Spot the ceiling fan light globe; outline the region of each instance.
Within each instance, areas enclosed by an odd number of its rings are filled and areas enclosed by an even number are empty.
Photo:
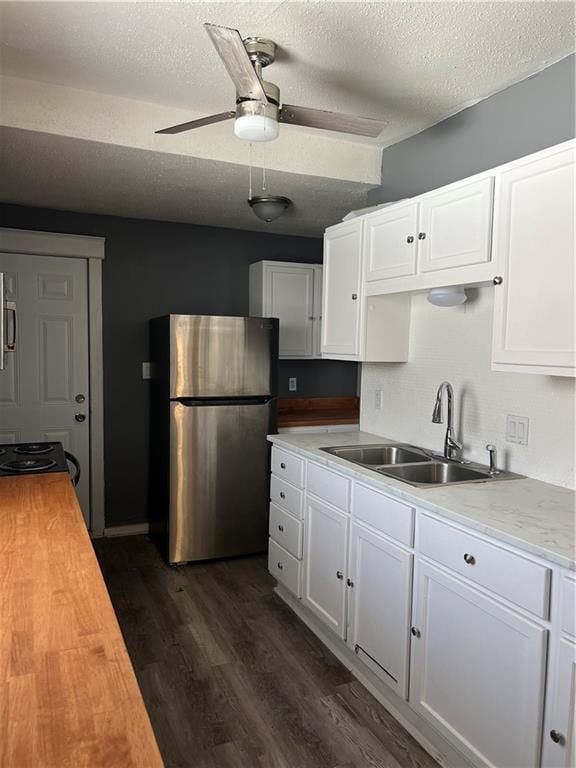
[[[263,115],[246,114],[236,118],[234,126],[234,133],[238,138],[252,142],[262,142],[273,141],[278,137],[279,129],[278,122],[270,117]]]

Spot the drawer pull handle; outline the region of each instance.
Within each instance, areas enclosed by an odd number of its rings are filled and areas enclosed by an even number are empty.
[[[418,628],[414,627],[412,627],[411,630],[411,634],[415,637],[420,638],[421,636],[421,632]]]
[[[550,731],[550,737],[553,742],[557,744],[559,743],[563,743],[564,739],[561,733],[553,729],[553,730]]]
[[[473,565],[477,562],[476,561],[474,556],[468,553],[464,553],[464,561],[469,565]]]
[[[280,495],[281,500],[285,498],[285,494],[282,490],[279,495]]]
[[[337,571],[336,574],[337,579],[339,580],[343,580],[343,573],[341,571]]]
[[[284,529],[283,525],[279,524],[278,526],[278,530],[283,533]]]
[[[283,462],[281,462],[280,466],[282,470],[286,469],[286,464]]]
[[[283,570],[283,566],[281,562],[279,562],[278,561],[277,566],[279,570]]]

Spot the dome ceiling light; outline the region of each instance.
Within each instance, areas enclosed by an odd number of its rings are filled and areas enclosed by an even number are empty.
[[[249,199],[248,202],[253,211],[258,218],[267,223],[272,222],[285,212],[287,208],[291,205],[291,201],[288,197],[268,195],[270,196],[256,196]]]

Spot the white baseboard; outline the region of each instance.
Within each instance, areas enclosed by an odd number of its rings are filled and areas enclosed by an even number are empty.
[[[117,537],[139,535],[144,535],[149,533],[149,523],[142,523],[140,524],[106,527],[104,530],[104,537]]]
[[[382,705],[443,768],[472,768],[472,764],[440,734],[418,715],[411,707],[359,661],[358,657],[351,651],[345,643],[337,638],[318,621],[313,613],[279,583],[274,591],[330,650],[355,676]]]

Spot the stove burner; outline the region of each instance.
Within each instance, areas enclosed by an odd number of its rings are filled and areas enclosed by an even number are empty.
[[[36,459],[24,459],[8,461],[0,465],[0,470],[5,470],[13,472],[27,472],[44,471],[52,468],[56,466],[56,462],[54,460],[45,458],[40,458]]]
[[[14,449],[14,453],[26,455],[34,455],[50,453],[54,450],[53,446],[44,444],[36,444],[32,443],[19,446]]]

